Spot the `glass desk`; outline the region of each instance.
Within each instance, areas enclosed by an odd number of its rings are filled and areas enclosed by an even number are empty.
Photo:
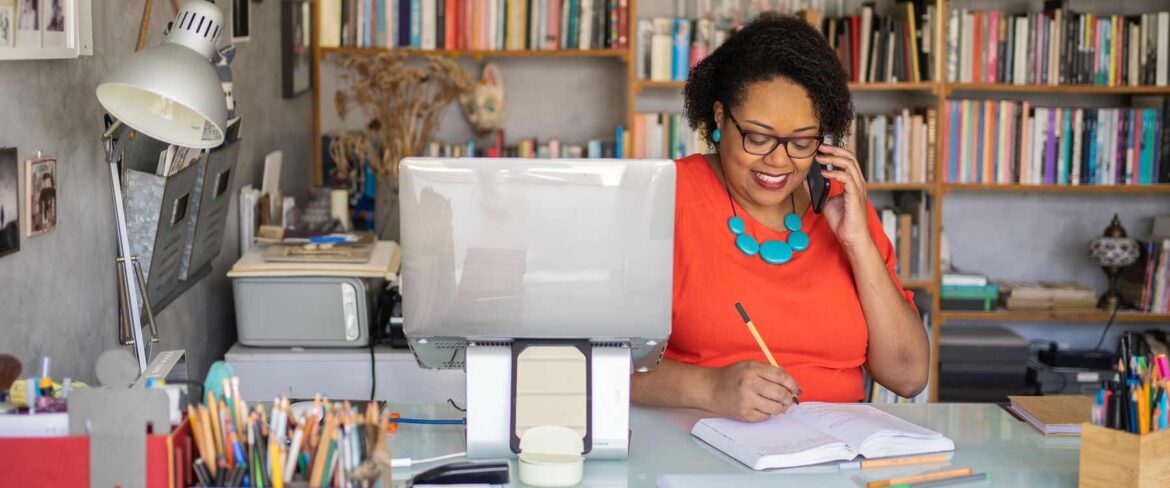
[[[755,472],[690,435],[691,426],[701,417],[699,412],[687,410],[634,408],[631,412],[632,443],[628,461],[586,461],[583,487],[650,488],[732,487],[736,488],[805,486],[858,488],[868,481],[937,469],[945,465],[869,470],[840,470],[833,464]],[[956,486],[1035,487],[1070,487],[1078,485],[1079,438],[1047,438],[996,406],[989,404],[921,404],[917,405],[874,405],[881,409],[909,421],[941,432],[955,441],[956,449],[948,466],[972,468],[974,473],[989,472],[991,483],[974,483]],[[463,428],[459,426],[427,426],[402,424],[390,440],[393,457],[427,458],[465,450]],[[440,418],[459,418],[461,414],[448,406],[394,405],[394,410],[407,417]],[[402,486],[409,477],[436,465],[423,465],[395,470],[393,486]],[[512,486],[521,486],[512,461]]]

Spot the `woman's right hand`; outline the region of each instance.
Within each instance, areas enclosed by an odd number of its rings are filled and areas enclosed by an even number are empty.
[[[720,368],[711,369],[711,380],[710,396],[707,409],[722,416],[749,422],[757,422],[766,420],[775,415],[783,413],[795,402],[801,391],[799,385],[784,369],[756,361],[746,360]]]

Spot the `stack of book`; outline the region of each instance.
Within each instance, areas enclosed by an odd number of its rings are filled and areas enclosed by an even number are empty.
[[[935,161],[935,129],[937,122],[937,111],[933,109],[917,111],[907,108],[898,113],[891,115],[857,115],[845,145],[860,157],[867,182],[924,183],[933,180]]]
[[[1071,12],[1059,1],[1048,1],[1044,11],[1019,14],[991,11],[950,10],[947,25],[947,81],[952,82],[1031,84],[1081,84],[1107,86],[1167,85],[1170,72],[1170,11],[1130,16],[1104,16]]]
[[[1079,283],[1064,281],[1041,281],[1029,282],[1003,280],[995,282],[999,287],[1001,295],[1000,303],[1006,310],[1059,310],[1094,309],[1097,304],[1097,298],[1094,290]]]
[[[704,152],[708,149],[706,143],[701,140],[698,133],[691,130],[683,114],[675,113],[640,113],[635,115],[633,132],[638,137],[632,141],[632,157],[638,159],[644,158],[659,159],[679,159],[688,155],[700,152]]]
[[[939,21],[934,3],[923,0],[900,0],[885,15],[879,15],[874,2],[864,3],[859,12],[850,16],[823,19],[819,24],[830,45],[836,52],[851,81],[864,83],[883,82],[923,82],[935,79],[931,54],[935,39],[931,34]]]
[[[930,199],[922,198],[920,193],[906,193],[898,195],[897,206],[882,209],[879,214],[883,229],[894,248],[897,258],[897,274],[902,281],[931,275],[930,262],[932,240],[930,230],[931,216]]]
[[[628,0],[321,0],[320,43],[322,47],[358,47],[435,49],[442,50],[536,50],[625,48],[627,44]]]
[[[955,183],[1065,185],[1106,185],[1170,183],[1170,164],[1163,161],[1170,153],[1170,98],[1166,98],[1161,108],[1081,108],[1035,107],[1026,102],[995,100],[950,100],[944,105],[943,128],[947,143],[943,147],[943,180]]]
[[[941,299],[940,308],[946,310],[990,311],[994,309],[999,293],[998,285],[989,282],[988,278],[984,275],[967,273],[952,273],[943,273],[940,294]]]
[[[1138,261],[1122,271],[1120,289],[1125,301],[1139,311],[1153,313],[1170,313],[1170,237],[1139,239],[1140,255]]]

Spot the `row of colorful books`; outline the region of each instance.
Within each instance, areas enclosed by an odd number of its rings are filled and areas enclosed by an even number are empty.
[[[635,58],[637,78],[658,81],[685,81],[689,74],[690,69],[726,40],[730,33],[730,23],[705,18],[698,19],[658,17],[638,20]]]
[[[934,4],[925,0],[903,0],[894,5],[885,15],[879,15],[873,2],[864,3],[855,15],[818,20],[805,14],[806,19],[819,26],[838,56],[852,82],[921,82],[934,80],[931,54],[935,39],[932,26],[938,25],[937,13]]]
[[[1170,11],[1129,16],[1101,16],[1058,8],[1024,14],[990,11],[950,10],[947,26],[947,81],[953,82],[1032,84],[1081,84],[1107,86],[1167,85],[1170,72]]]
[[[1029,102],[986,100],[956,100],[945,102],[942,128],[948,139],[943,149],[943,181],[957,183],[1010,183],[1052,185],[1108,185],[1170,183],[1170,164],[1163,161],[1170,153],[1170,120],[1166,119],[1170,103],[1168,98],[1161,108],[1072,108],[1031,106]]]
[[[320,45],[324,47],[366,47],[389,48],[402,47],[443,50],[551,50],[625,48],[628,44],[627,33],[628,0],[321,0]]]
[[[937,123],[937,113],[936,109],[916,110],[907,108],[896,114],[858,115],[853,123],[845,145],[857,155],[868,182],[925,183],[933,180],[935,161],[935,127]]]
[[[707,144],[700,139],[699,134],[690,129],[684,114],[676,113],[640,113],[635,115],[633,131],[638,136],[632,142],[632,158],[669,159],[679,159],[691,154],[707,151]]]
[[[621,139],[607,139],[597,138],[591,139],[582,144],[565,143],[555,138],[542,141],[534,138],[526,138],[509,145],[477,146],[474,140],[463,143],[449,143],[438,141],[433,141],[425,147],[422,156],[427,157],[504,157],[527,158],[621,158],[622,150]]]

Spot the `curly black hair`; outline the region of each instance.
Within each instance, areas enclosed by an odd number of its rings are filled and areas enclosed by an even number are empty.
[[[808,23],[794,16],[764,13],[730,36],[725,42],[693,68],[684,89],[685,108],[690,127],[699,132],[708,144],[716,148],[711,133],[717,127],[714,118],[714,102],[720,101],[727,107],[736,107],[741,103],[749,84],[783,78],[802,86],[808,93],[823,134],[837,141],[846,135],[854,115],[852,96],[848,86],[848,78],[838,58],[822,34]]]

